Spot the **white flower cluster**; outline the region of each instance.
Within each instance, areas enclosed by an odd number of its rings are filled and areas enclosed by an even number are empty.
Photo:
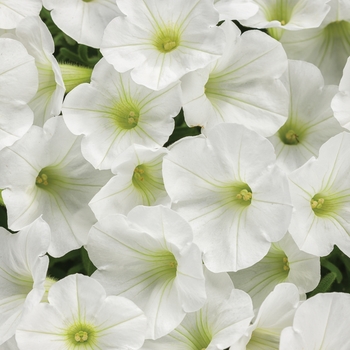
[[[278,349],[285,350],[350,350],[350,295],[345,293],[321,293],[306,300],[306,293],[314,290],[320,281],[320,258],[329,254],[335,245],[350,258],[350,3],[344,0],[0,0],[0,192],[7,211],[8,227],[17,234],[0,228],[0,350],[124,350],[128,349],[169,350]],[[52,19],[61,30],[79,43],[100,49],[103,57],[95,66],[87,83],[68,84],[63,69],[54,56],[55,46],[51,33],[38,15],[42,6],[51,11]],[[49,256],[57,258],[83,246],[97,269],[92,275],[72,274],[57,281],[48,276]],[[174,117],[183,112],[185,122],[181,127],[201,127],[201,135],[181,137],[169,147],[164,146],[175,129]],[[247,30],[242,35],[237,23],[262,30]]]

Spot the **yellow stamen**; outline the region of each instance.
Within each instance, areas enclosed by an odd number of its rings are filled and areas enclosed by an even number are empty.
[[[48,184],[48,176],[45,174],[40,174],[42,175],[38,175],[36,178],[36,183],[41,184],[47,186]]]
[[[280,22],[283,27],[286,23],[285,20],[281,20]]]
[[[164,50],[166,51],[170,51],[174,48],[176,47],[176,42],[174,41],[167,41],[169,42],[165,42],[163,45]]]
[[[136,115],[134,111],[130,111],[128,118],[128,124],[133,124],[137,123],[137,121],[135,117],[136,117]]]
[[[252,193],[245,189],[241,190],[239,194],[236,195],[237,200],[238,199],[241,199],[245,201],[248,201],[252,199]]]
[[[143,181],[144,179],[145,178],[141,175],[144,174],[144,170],[140,168],[136,167],[134,170],[134,175],[135,179],[139,181]]]
[[[290,270],[288,258],[286,257],[283,258],[284,267],[283,265],[283,270],[286,271]]]
[[[80,331],[75,334],[74,339],[78,342],[83,343],[81,342],[86,342],[88,339],[88,333],[84,331]]]
[[[311,200],[311,205],[312,209],[318,209],[322,208],[323,203],[324,205],[325,200],[323,198],[319,198],[316,202],[316,200]]]
[[[286,133],[286,135],[285,136],[289,143],[291,144],[295,144],[299,143],[299,141],[298,137],[300,137],[294,132],[296,131],[290,130]]]

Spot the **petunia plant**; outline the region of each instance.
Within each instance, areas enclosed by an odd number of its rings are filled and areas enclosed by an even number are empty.
[[[347,0],[113,0],[0,0],[0,226],[0,350],[127,350],[324,349],[348,349],[347,314],[350,308],[349,173],[350,169],[349,96],[349,39],[350,8]]]

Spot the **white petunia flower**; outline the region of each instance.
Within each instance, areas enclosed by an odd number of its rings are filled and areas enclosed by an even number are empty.
[[[155,339],[165,335],[179,325],[187,313],[196,311],[203,306],[206,299],[201,253],[196,245],[192,243],[193,237],[191,228],[187,222],[175,212],[162,206],[152,207],[138,206],[130,211],[127,217],[120,215],[112,215],[102,218],[91,230],[86,248],[93,263],[97,268],[92,277],[97,279],[106,289],[108,294],[121,295],[133,300],[145,313],[148,319],[147,338]]]
[[[331,106],[334,112],[335,117],[344,128],[350,130],[350,58],[348,58],[346,64],[344,68],[343,75],[340,81],[339,88],[339,92],[335,96],[332,101]]]
[[[261,305],[255,318],[243,337],[235,344],[232,345],[231,349],[240,350],[257,350],[261,349],[278,350],[280,341],[281,333],[284,328],[292,325],[294,316],[297,309],[300,304],[300,299],[297,287],[291,283],[283,283],[276,286],[272,292],[268,295]],[[300,350],[302,349],[297,347],[292,350]]]
[[[1,0],[0,5],[0,28],[7,29],[11,29],[16,27],[20,21],[27,17],[32,16],[38,16],[42,7],[42,0]]]
[[[220,123],[227,122],[242,124],[248,128],[255,131],[264,136],[272,136],[285,122],[288,115],[288,93],[279,79],[287,67],[287,59],[281,44],[260,31],[248,31],[242,34],[233,22],[225,22],[220,26],[226,34],[227,44],[222,57],[205,68],[185,75],[181,80],[181,86],[183,94],[183,106],[186,123],[191,126],[203,126],[205,131]]]
[[[333,97],[338,90],[336,86],[324,86],[324,81],[321,73],[317,67],[307,62],[290,60],[288,71],[285,73],[283,81],[289,92],[289,115],[287,121],[279,130],[276,134],[269,138],[275,148],[277,157],[277,164],[288,173],[300,167],[313,156],[317,156],[320,147],[329,139],[344,130],[333,116],[333,112],[330,105]]]
[[[44,285],[49,261],[48,256],[45,255],[50,243],[50,229],[46,222],[40,218],[30,225],[24,228],[16,234],[12,234],[4,229],[0,228],[0,314],[0,345],[13,336],[22,316],[23,310],[39,303],[42,299],[44,295],[45,289]]]
[[[300,249],[311,254],[322,256],[328,255],[336,244],[347,256],[350,256],[350,179],[349,175],[350,169],[349,159],[350,155],[350,133],[344,132],[328,140],[320,149],[318,159],[312,158],[304,165],[290,174],[290,188],[294,209],[289,231]]]
[[[159,204],[170,205],[170,199],[164,187],[162,172],[162,167],[163,157],[168,153],[166,148],[154,149],[150,149],[140,145],[134,144],[116,158],[113,164],[112,171],[115,176],[111,178],[107,184],[95,195],[89,204],[96,216],[98,220],[107,215],[120,213],[125,215],[133,208],[138,205],[150,206]]]
[[[280,39],[289,59],[302,60],[307,61],[316,65],[321,71],[324,77],[326,84],[339,84],[342,74],[343,69],[350,54],[350,43],[348,39],[350,32],[350,2],[345,0],[332,0],[328,3],[331,7],[331,9],[320,26],[314,29],[306,29],[299,31],[284,31]]]
[[[144,341],[146,326],[146,318],[140,309],[128,299],[116,296],[107,296],[102,286],[95,279],[77,274],[66,277],[58,282],[50,288],[48,299],[49,303],[44,303],[37,305],[24,315],[16,333],[16,339],[20,350],[61,350],[65,349],[76,350],[80,349],[89,350],[139,349]]]
[[[80,150],[80,139],[70,133],[61,117],[55,117],[46,122],[44,129],[34,126],[18,141],[11,147],[3,149],[0,153],[0,186],[3,190],[2,196],[7,208],[9,229],[18,230],[29,224],[42,215],[44,220],[48,222],[52,231],[52,240],[48,251],[50,255],[57,257],[63,255],[69,251],[80,247],[86,243],[88,232],[95,220],[94,216],[87,204],[90,200],[107,181],[112,175],[108,172],[101,172],[94,169],[83,157]]]
[[[282,28],[288,31],[295,31],[308,28],[318,28],[331,8],[327,4],[328,0],[253,0],[253,2],[259,6],[259,10],[256,15],[241,21],[242,24],[249,27],[262,28],[268,28],[269,33],[278,39],[282,32]]]
[[[349,314],[350,312],[350,295],[346,293],[328,293],[324,294],[319,294],[303,302],[296,311],[292,326],[284,329],[281,334],[280,346],[280,350],[310,349],[315,350],[331,349],[338,350],[346,350],[350,348],[350,339],[348,335],[350,324]]]
[[[159,90],[176,81],[188,72],[204,67],[221,55],[224,43],[224,39],[221,29],[215,25],[220,20],[213,4],[213,0],[179,0],[175,2],[171,0],[118,0],[117,5],[126,16],[115,18],[106,28],[100,50],[108,62],[112,64],[117,71],[124,72],[132,69],[131,76],[136,83],[144,85],[154,90]]]
[[[174,128],[174,117],[179,113],[181,106],[180,89],[179,84],[173,84],[165,89],[157,92],[136,84],[132,81],[128,72],[122,74],[115,71],[112,66],[103,59],[94,68],[91,84],[81,84],[70,92],[65,99],[63,110],[64,120],[70,131],[77,135],[84,134],[82,142],[82,152],[84,156],[95,168],[104,169],[111,168],[116,156],[133,144],[139,144],[149,147],[160,147],[167,141]]]
[[[292,210],[287,179],[276,165],[273,147],[268,140],[240,125],[223,123],[210,130],[207,139],[202,136],[182,139],[173,146],[163,162],[163,173],[165,187],[173,203],[172,208],[190,222],[194,231],[195,242],[204,253],[204,261],[209,270],[214,272],[235,271],[251,266],[263,258],[267,253],[272,242],[280,240],[286,232],[289,224]]]
[[[253,301],[255,308],[260,306],[269,293],[274,289],[277,284],[286,282],[291,283],[297,286],[300,294],[312,291],[316,288],[320,280],[320,258],[300,251],[288,232],[281,241],[272,243],[270,250],[264,258],[251,267],[235,272],[230,272],[229,274],[233,281],[236,288],[242,289],[250,295]]]
[[[26,48],[29,54],[35,58],[35,62],[39,75],[39,86],[36,94],[28,104],[34,112],[35,117],[34,122],[35,125],[42,126],[51,117],[59,115],[61,110],[65,89],[64,84],[58,63],[53,55],[55,49],[53,39],[48,29],[42,20],[38,17],[29,17],[20,22],[16,29],[16,37]]]
[[[222,350],[227,348],[239,339],[247,331],[250,322],[254,315],[253,312],[251,299],[247,294],[240,290],[234,289],[232,283],[226,273],[216,274],[210,273],[205,269],[206,284],[208,299],[204,306],[197,312],[187,314],[184,319],[178,327],[167,335],[157,340],[146,340],[142,350]]]
[[[94,48],[99,48],[102,39],[103,33],[108,23],[114,18],[121,15],[115,0],[62,0],[58,1],[54,0],[43,0],[43,4],[46,9],[50,10],[52,19],[57,26],[66,34],[78,42]]]

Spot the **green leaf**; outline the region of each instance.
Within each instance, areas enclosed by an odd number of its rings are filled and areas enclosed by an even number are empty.
[[[321,258],[321,266],[322,266],[332,272],[336,275],[336,279],[338,284],[342,282],[343,276],[341,272],[338,267],[326,259],[325,258]]]
[[[329,290],[336,279],[337,276],[336,275],[334,272],[330,272],[322,278],[319,284],[315,289],[315,290],[308,294],[308,298],[309,298],[319,293],[325,293]]]
[[[94,265],[89,258],[88,253],[85,249],[86,248],[82,247],[81,252],[81,254],[83,265],[87,275],[90,276],[91,276],[93,272],[97,269]]]
[[[202,132],[201,131],[200,127],[197,127],[189,128],[185,123],[179,127],[176,127],[172,134],[169,138],[164,147],[168,147],[168,146],[182,138],[189,136],[196,136],[200,134]]]

